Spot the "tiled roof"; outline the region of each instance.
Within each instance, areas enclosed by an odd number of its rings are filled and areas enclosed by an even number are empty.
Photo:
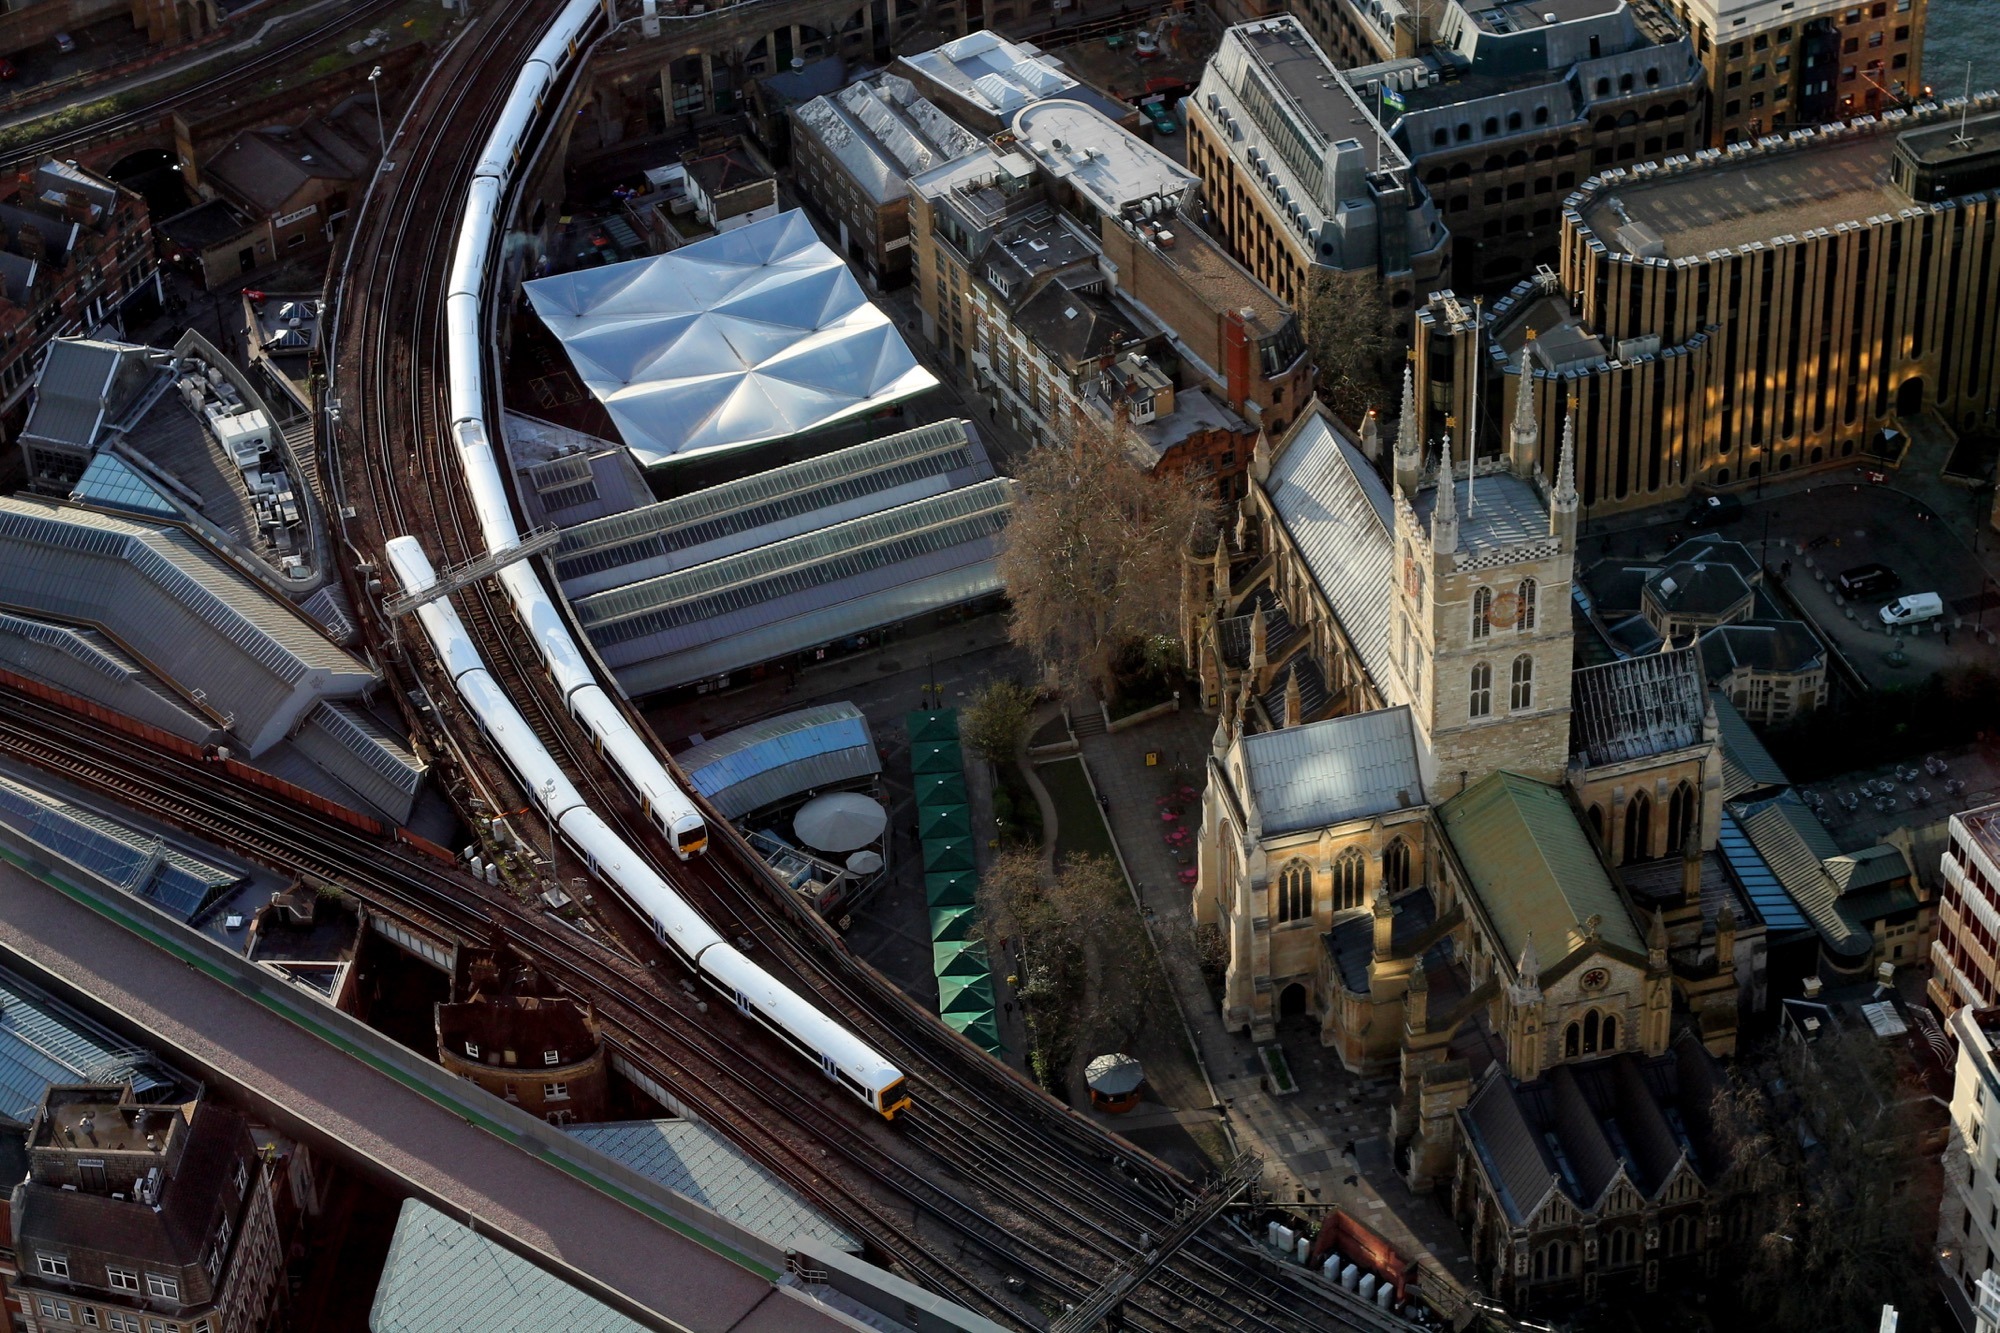
[[[1316,407],[1300,417],[1274,463],[1267,486],[1272,505],[1378,690],[1386,692],[1392,665],[1389,628],[1394,581],[1392,562],[1393,509],[1387,488],[1360,451],[1328,414]]]
[[[1592,915],[1600,917],[1599,938],[1636,956],[1647,952],[1638,928],[1567,801],[1558,789],[1515,774],[1500,771],[1483,779],[1438,807],[1439,819],[1499,935],[1509,960],[1519,955],[1532,932],[1543,968],[1552,966],[1570,953],[1572,932]]]
[[[1241,746],[1249,797],[1257,807],[1265,834],[1292,832],[1422,805],[1425,801],[1411,717],[1406,706],[1351,715],[1244,737]]]
[[[1723,761],[1723,798],[1730,801],[1759,789],[1789,786],[1790,779],[1747,722],[1723,693],[1711,690],[1710,700],[1716,714]]]
[[[805,1235],[838,1249],[858,1253],[861,1243],[818,1214],[805,1200],[707,1126],[686,1120],[667,1119],[572,1126],[569,1132],[582,1143],[779,1245]]]
[[[1695,745],[1702,740],[1707,698],[1696,652],[1692,648],[1633,657],[1575,671],[1572,677],[1571,753],[1592,767],[1665,753]]]
[[[404,1202],[368,1321],[371,1333],[533,1333],[559,1329],[567,1333],[645,1333],[643,1327],[462,1224],[413,1199]]]
[[[1461,1115],[1469,1140],[1511,1221],[1524,1223],[1563,1182],[1556,1172],[1556,1162],[1539,1134],[1531,1128],[1509,1079],[1496,1063]]]

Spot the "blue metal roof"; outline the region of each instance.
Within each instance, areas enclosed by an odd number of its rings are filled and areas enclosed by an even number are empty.
[[[174,1080],[161,1071],[152,1055],[131,1045],[8,973],[0,971],[0,1114],[24,1121],[31,1117],[50,1084],[87,1082],[130,1083],[141,1101],[154,1090],[174,1087]]]
[[[1717,845],[1770,931],[1808,930],[1812,928],[1792,897],[1758,851],[1732,814],[1725,811],[1722,816]]]
[[[725,818],[733,819],[803,792],[879,774],[880,761],[865,718],[853,704],[842,702],[799,710],[757,722],[683,752],[676,758],[696,790],[715,804]]]
[[[121,458],[111,452],[102,452],[93,457],[69,498],[81,503],[174,520],[181,518],[181,513],[156,487]]]

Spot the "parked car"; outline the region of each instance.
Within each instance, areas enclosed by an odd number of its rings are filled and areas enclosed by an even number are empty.
[[[1883,595],[1893,591],[1900,585],[1900,579],[1892,569],[1880,563],[1870,563],[1847,570],[1838,576],[1837,584],[1842,594],[1849,598]]]
[[[1150,98],[1140,103],[1140,109],[1157,133],[1164,136],[1176,133],[1179,128],[1178,123],[1168,108],[1164,99]]]
[[[1942,599],[1936,592],[1907,594],[1882,607],[1879,614],[1883,624],[1890,626],[1916,624],[1934,619],[1942,615],[1944,609]]]
[[[1741,517],[1742,501],[1734,495],[1712,495],[1696,498],[1686,519],[1690,526],[1698,528],[1722,526]]]
[[[73,54],[77,49],[77,44],[73,36],[66,32],[57,32],[53,38],[60,54]]]

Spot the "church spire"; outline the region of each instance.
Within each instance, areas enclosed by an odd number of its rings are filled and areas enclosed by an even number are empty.
[[[1212,594],[1218,605],[1225,603],[1232,593],[1228,534],[1218,525],[1216,547],[1213,555]]]
[[[1535,409],[1536,387],[1533,359],[1535,342],[1532,328],[1522,351],[1515,410],[1510,439],[1511,468],[1515,475],[1525,479],[1533,476],[1539,459],[1539,427]]]
[[[1436,496],[1432,514],[1432,542],[1434,553],[1441,554],[1455,551],[1457,547],[1457,521],[1454,484],[1451,468],[1452,442],[1448,432],[1443,439],[1436,488]]]
[[[1299,681],[1298,668],[1296,663],[1288,674],[1284,697],[1284,726],[1288,728],[1300,726],[1302,719],[1302,695]]]
[[[1565,418],[1557,473],[1551,495],[1550,514],[1550,534],[1560,538],[1566,548],[1574,547],[1579,501],[1575,480],[1575,422],[1576,400],[1572,397]]]
[[[1250,642],[1248,668],[1254,678],[1267,664],[1268,631],[1263,601],[1258,601],[1255,606],[1250,629]]]
[[[1419,425],[1413,367],[1406,363],[1403,385],[1402,403],[1394,452],[1394,475],[1396,488],[1414,499],[1421,477],[1423,451]]]
[[[1539,957],[1530,931],[1525,941],[1515,966],[1515,976],[1509,987],[1511,997],[1518,1006],[1539,1002],[1543,996],[1539,982],[1540,970]]]

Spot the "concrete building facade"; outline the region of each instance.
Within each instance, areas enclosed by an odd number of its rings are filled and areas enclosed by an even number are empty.
[[[1942,882],[1937,911],[1938,933],[1930,948],[1931,977],[1926,994],[1940,1012],[1949,1014],[1964,1007],[1991,1008],[2000,1000],[2000,805],[1989,805],[1953,815],[1949,821],[1949,841],[1941,863]]]
[[[1186,101],[1189,166],[1201,177],[1213,227],[1253,276],[1296,309],[1307,305],[1315,270],[1363,274],[1380,281],[1395,308],[1404,309],[1437,285],[1449,262],[1452,238],[1405,151],[1380,125],[1357,89],[1340,74],[1296,18],[1283,15],[1228,29],[1195,94]]]

